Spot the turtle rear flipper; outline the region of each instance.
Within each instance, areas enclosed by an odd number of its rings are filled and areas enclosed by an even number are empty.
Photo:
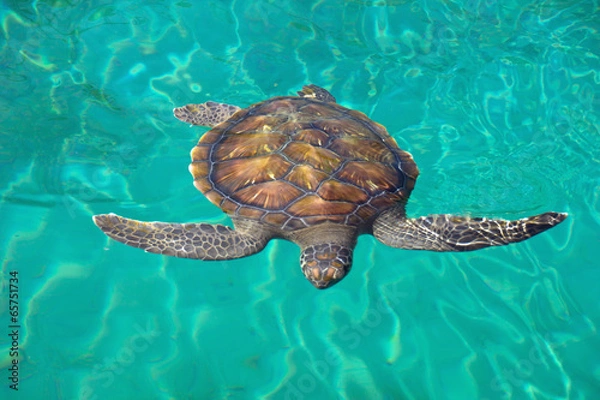
[[[302,90],[297,92],[300,97],[311,98],[321,101],[326,102],[331,102],[335,103],[336,101],[335,97],[327,90],[317,86],[313,84],[303,86]]]
[[[492,246],[498,246],[522,241],[540,233],[560,223],[567,217],[566,213],[549,212],[531,217],[511,221],[498,219],[474,218],[449,215],[433,215],[412,219],[403,218],[398,210],[391,210],[381,214],[373,226],[373,235],[383,243],[389,246],[398,248],[440,251],[470,251]]]
[[[155,222],[143,222],[124,218],[114,214],[105,214],[93,216],[94,223],[108,236],[127,245],[143,249],[148,252],[184,258],[207,260],[225,260],[243,257],[254,254],[262,250],[270,238],[255,231],[252,235],[243,232],[237,231],[225,226],[202,223],[190,223],[186,224]]]
[[[213,127],[227,120],[236,112],[240,110],[239,107],[227,104],[209,101],[201,104],[189,104],[182,107],[176,108],[173,111],[175,117],[183,122],[184,122],[194,125]]]

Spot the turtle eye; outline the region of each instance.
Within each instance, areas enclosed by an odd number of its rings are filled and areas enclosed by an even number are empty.
[[[301,267],[304,274],[309,281],[318,289],[324,289],[332,286],[344,278],[351,268],[352,256],[352,250],[344,246],[332,244],[323,244],[319,245],[315,245],[304,248],[301,255]]]

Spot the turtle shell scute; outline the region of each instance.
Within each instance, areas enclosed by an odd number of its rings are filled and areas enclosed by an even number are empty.
[[[194,185],[212,202],[231,215],[254,219],[284,230],[296,230],[328,221],[357,226],[368,223],[383,210],[409,198],[419,172],[410,154],[400,149],[382,125],[372,121],[363,113],[348,109],[335,103],[325,103],[310,98],[290,97],[273,98],[239,111],[228,120],[214,127],[202,136],[198,144],[191,152],[192,162],[189,169],[194,179]]]

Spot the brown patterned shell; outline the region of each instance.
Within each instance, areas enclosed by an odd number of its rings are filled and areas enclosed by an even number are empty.
[[[411,155],[400,149],[383,126],[371,120],[361,112],[348,109],[335,103],[326,103],[302,97],[276,97],[237,112],[229,119],[205,133],[191,153],[190,171],[194,178],[194,185],[212,202],[229,214],[259,220],[285,230],[294,230],[329,221],[356,226],[370,222],[380,211],[408,198],[414,186],[418,171]]]

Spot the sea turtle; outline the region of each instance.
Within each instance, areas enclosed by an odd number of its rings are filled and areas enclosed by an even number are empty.
[[[523,241],[565,220],[567,213],[550,212],[514,221],[449,215],[433,215],[417,218],[406,218],[405,207],[419,172],[411,154],[401,149],[383,126],[369,119],[365,114],[340,106],[329,92],[314,85],[307,85],[295,96],[275,97],[244,108],[215,102],[188,105],[174,109],[174,116],[187,123],[211,127],[192,150],[189,169],[194,179],[194,185],[212,202],[229,215],[235,228],[204,223],[186,223],[140,222],[112,214],[96,215],[93,220],[101,230],[115,240],[154,253],[201,260],[226,260],[248,256],[261,251],[272,238],[288,239],[301,247],[300,263],[304,275],[318,290],[330,287],[345,277],[351,268],[353,251],[359,234],[372,234],[382,243],[395,248],[440,251],[466,251]]]

